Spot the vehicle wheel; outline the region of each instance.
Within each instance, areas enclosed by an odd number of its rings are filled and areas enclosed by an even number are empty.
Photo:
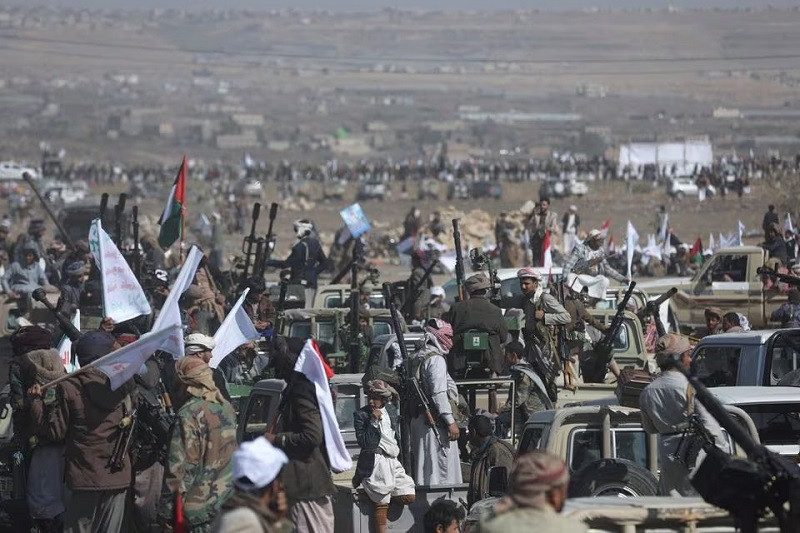
[[[675,194],[675,198],[680,201],[684,199],[685,195],[684,192],[680,191],[679,191]]]
[[[588,464],[572,476],[568,490],[568,497],[588,497],[611,496],[625,497],[654,496],[658,494],[658,481],[652,473],[644,468],[630,461],[623,459],[602,459]]]

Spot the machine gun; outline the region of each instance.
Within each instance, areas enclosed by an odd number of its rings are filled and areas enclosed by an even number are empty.
[[[407,288],[406,293],[406,297],[403,302],[401,313],[404,317],[409,317],[414,311],[413,306],[419,292],[427,283],[431,276],[433,271],[439,263],[437,258],[433,258],[428,266],[426,267],[422,277],[417,283]]]
[[[656,299],[648,302],[644,310],[644,314],[652,316],[658,333],[658,336],[661,337],[667,334],[667,332],[661,320],[660,313],[660,307],[664,302],[668,300],[678,292],[677,287],[673,287]]]
[[[276,218],[278,207],[278,203],[272,203],[270,207],[268,230],[263,242],[263,249],[259,258],[259,262],[255,271],[258,277],[263,278],[266,268],[267,263],[271,258],[275,245],[275,236],[273,230],[274,222]]]
[[[765,266],[757,268],[756,272],[760,275],[766,276],[781,282],[786,283],[795,287],[800,287],[800,278],[788,274],[778,273],[775,269]]]
[[[105,214],[107,210],[109,198],[109,194],[105,191],[101,196],[99,211],[99,217],[102,223],[104,219]]]
[[[74,243],[69,235],[65,230],[63,226],[53,212],[49,204],[41,194],[34,182],[32,177],[28,172],[24,172],[22,177],[31,188],[37,197],[51,219],[59,230],[60,234],[64,240],[64,243],[68,246],[70,250],[75,250],[76,248]]]
[[[123,217],[126,205],[127,197],[127,193],[121,193],[114,210],[115,214],[115,229],[114,233],[115,237],[115,243],[118,248],[122,248],[123,222]]]
[[[613,344],[623,323],[625,309],[630,299],[636,284],[636,281],[631,281],[626,291],[608,328],[601,339],[593,345],[594,358],[593,363],[584,376],[584,381],[599,383],[603,382],[606,372],[607,365],[611,362],[612,358]]]
[[[142,259],[140,251],[139,236],[138,205],[134,205],[132,208],[133,244],[133,256],[132,260],[133,271],[138,279],[141,279],[142,275]]]
[[[491,259],[486,253],[477,248],[472,248],[469,252],[469,256],[473,271],[481,271],[486,270],[490,281],[490,287],[491,293],[490,300],[499,307],[501,306],[501,283],[496,270]]]
[[[459,219],[452,219],[454,242],[456,257],[456,262],[455,269],[458,292],[458,301],[463,301],[466,299],[465,288],[465,278],[461,237],[459,225]]]
[[[782,533],[800,533],[800,473],[796,465],[756,442],[740,423],[731,417],[717,398],[713,396],[698,378],[684,371],[695,392],[695,397],[728,433],[747,455],[747,459],[734,458],[721,451],[706,437],[703,448],[708,454],[692,477],[691,483],[705,501],[729,511],[737,520],[737,525],[743,533],[755,533],[758,529],[758,520],[768,508],[777,519]]]
[[[251,229],[250,234],[243,239],[242,248],[242,252],[245,257],[245,261],[241,279],[243,285],[248,278],[248,277],[253,251],[253,246],[256,240],[256,227],[260,214],[261,204],[257,201],[253,207]]]
[[[575,378],[570,359],[569,348],[566,325],[558,325],[557,330],[556,349],[563,368],[564,380],[564,388],[571,391],[577,390],[574,383]],[[562,279],[555,284],[555,295],[558,301],[563,307],[565,302],[565,293],[564,280]]]
[[[413,392],[413,396],[405,398],[404,420],[410,427],[410,421],[414,414],[412,410],[413,406],[419,404],[423,410],[426,423],[433,432],[441,450],[446,450],[437,427],[431,402],[423,390],[418,380],[411,370],[411,363],[403,334],[400,314],[395,303],[393,291],[391,283],[385,282],[383,288],[390,311],[394,332],[397,338],[403,364],[404,372],[400,372],[403,383],[403,392]],[[404,450],[404,456],[407,463],[410,455],[410,450]],[[405,440],[408,444],[408,429],[402,432],[407,435]],[[410,391],[408,386],[409,382],[412,386]],[[404,465],[410,468],[410,464]]]
[[[81,335],[80,331],[74,326],[70,320],[55,308],[55,306],[47,300],[45,290],[41,288],[36,288],[31,294],[31,298],[43,304],[53,315],[59,324],[60,328],[64,333],[72,342],[76,342]]]

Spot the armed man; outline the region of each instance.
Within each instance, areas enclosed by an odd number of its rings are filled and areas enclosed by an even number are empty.
[[[690,482],[689,473],[697,461],[702,460],[706,452],[698,451],[701,445],[692,445],[699,436],[690,431],[690,419],[695,416],[699,417],[699,421],[713,437],[717,446],[727,452],[727,442],[718,423],[695,398],[694,391],[683,371],[690,369],[692,348],[687,338],[676,334],[667,334],[658,340],[655,357],[662,374],[642,390],[639,400],[643,427],[647,433],[659,433],[659,456],[661,468],[659,491],[661,495],[670,496],[674,495],[687,496],[696,494]]]
[[[530,236],[530,245],[532,253],[533,266],[543,266],[543,248],[545,236],[549,231],[551,237],[558,235],[560,229],[559,225],[558,214],[550,209],[550,199],[546,197],[542,197],[538,206],[531,215],[527,222],[527,226]]]
[[[487,299],[491,284],[489,279],[484,273],[478,273],[468,278],[465,283],[469,296],[468,300],[455,303],[446,316],[446,320],[452,325],[455,351],[463,347],[464,334],[471,330],[488,333],[488,349],[483,363],[484,367],[489,369],[494,378],[502,372],[504,364],[503,344],[507,341],[508,331],[501,310]],[[460,371],[462,364],[457,361],[453,364],[454,370]]]
[[[291,285],[303,287],[306,306],[312,306],[316,294],[318,275],[327,267],[327,259],[315,232],[313,222],[308,219],[301,219],[294,222],[293,227],[298,240],[294,245],[288,258],[284,260],[271,259],[265,262],[266,266],[282,268],[289,268],[291,272],[289,281]]]
[[[523,268],[518,271],[517,275],[522,293],[516,307],[523,311],[525,319],[525,326],[523,330],[523,337],[526,346],[527,358],[534,366],[549,392],[551,399],[555,400],[555,385],[554,381],[558,367],[557,360],[556,337],[552,327],[571,323],[571,316],[553,295],[544,292],[540,284],[541,279],[533,268]]]
[[[608,277],[626,285],[630,280],[611,267],[606,259],[604,254],[601,250],[604,238],[603,233],[599,230],[593,228],[583,242],[576,242],[562,269],[562,277],[567,280],[572,273],[578,275],[581,284],[588,287],[597,286],[597,292],[604,294],[609,284]]]
[[[521,342],[512,340],[505,346],[506,362],[510,367],[511,377],[515,380],[514,396],[509,389],[509,397],[496,418],[497,434],[504,438],[511,426],[512,405],[515,411],[515,433],[521,433],[525,422],[533,413],[553,407],[546,387],[532,365],[524,359],[525,350]]]

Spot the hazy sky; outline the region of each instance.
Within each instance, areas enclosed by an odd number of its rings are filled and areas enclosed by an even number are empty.
[[[313,9],[322,8],[330,10],[365,11],[393,7],[400,7],[404,9],[452,10],[457,9],[533,9],[552,10],[581,9],[591,7],[597,7],[605,9],[654,8],[663,8],[670,5],[678,7],[721,7],[725,8],[744,7],[763,7],[767,5],[782,7],[800,6],[800,0],[490,0],[295,0],[95,0],[5,0],[3,4],[26,5],[43,5],[82,8],[152,8],[156,7],[167,8],[213,9],[223,7],[257,9],[263,10],[293,7],[301,9]]]

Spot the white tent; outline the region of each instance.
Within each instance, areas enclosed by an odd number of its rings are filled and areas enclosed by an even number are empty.
[[[660,169],[665,168],[668,174],[675,165],[678,175],[690,175],[695,167],[711,166],[713,162],[713,150],[709,140],[688,140],[683,142],[653,143],[631,143],[620,146],[618,172],[621,176],[624,169],[629,166],[635,175],[641,165],[657,165]]]

